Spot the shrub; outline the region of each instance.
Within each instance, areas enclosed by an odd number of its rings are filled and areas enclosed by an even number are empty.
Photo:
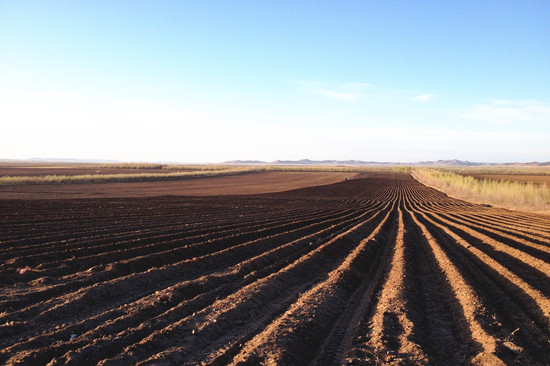
[[[479,203],[487,203],[508,208],[531,211],[546,211],[550,212],[550,190],[546,184],[540,185],[502,180],[480,179],[451,172],[438,169],[413,169],[413,176],[419,181],[456,197],[467,200]]]

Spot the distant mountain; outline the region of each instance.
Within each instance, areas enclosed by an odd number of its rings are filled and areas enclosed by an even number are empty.
[[[278,160],[273,162],[273,164],[282,165],[359,165],[380,164],[387,164],[385,163],[379,163],[370,161],[350,160],[318,160],[302,159],[297,161],[289,160]]]
[[[300,160],[277,160],[270,162],[261,161],[257,160],[236,160],[223,162],[222,164],[233,165],[361,165],[384,164],[396,164],[394,163],[383,163],[371,162],[356,160],[318,160],[302,159]]]
[[[477,166],[490,165],[487,163],[478,163],[453,159],[451,160],[446,160],[428,161],[416,163],[413,164],[416,165],[420,165],[451,166]]]
[[[222,164],[231,165],[262,165],[305,166],[309,165],[326,166],[400,166],[404,165],[421,166],[449,166],[458,167],[462,166],[466,167],[483,166],[504,166],[508,165],[523,166],[546,166],[550,165],[550,162],[512,163],[495,163],[473,162],[455,159],[430,161],[412,162],[384,162],[353,160],[318,160],[303,159],[299,160],[278,160],[270,162],[267,162],[255,160],[241,160],[227,161]]]

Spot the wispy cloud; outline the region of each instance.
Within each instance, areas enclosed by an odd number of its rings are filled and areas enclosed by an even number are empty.
[[[424,94],[416,96],[410,99],[413,101],[421,103],[426,103],[432,101],[435,97],[435,95],[434,94],[426,93],[428,94]]]
[[[531,125],[540,126],[550,126],[550,106],[542,102],[534,100],[521,100],[517,101],[505,100],[496,100],[486,104],[479,104],[472,107],[460,117],[467,119],[476,120],[495,125],[510,126],[527,123]]]
[[[367,83],[357,82],[348,82],[334,86],[330,86],[318,81],[298,81],[294,83],[299,85],[302,91],[312,94],[320,95],[335,100],[350,102],[357,101],[362,97],[365,89],[371,85]]]
[[[332,99],[343,101],[356,101],[358,100],[360,96],[358,93],[346,92],[339,92],[330,90],[320,89],[322,90],[318,90],[318,94],[328,97]]]

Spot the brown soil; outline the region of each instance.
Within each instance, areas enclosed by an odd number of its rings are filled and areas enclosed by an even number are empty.
[[[83,175],[114,174],[126,174],[149,173],[168,173],[182,171],[186,170],[151,169],[141,168],[137,169],[127,168],[94,167],[86,168],[76,168],[70,165],[58,166],[41,165],[39,166],[0,166],[0,176],[37,176],[56,175],[60,176]]]
[[[336,183],[355,176],[357,173],[319,172],[261,172],[234,175],[196,178],[190,178],[160,181],[134,182],[90,183],[50,184],[20,185],[0,185],[0,199],[38,199],[61,198],[88,198],[111,197],[143,197],[168,195],[181,196],[243,195],[279,192],[306,187]]]
[[[82,364],[121,365],[273,364],[286,365],[472,364],[485,365],[511,364],[548,365],[550,361],[550,217],[476,205],[451,198],[421,184],[405,174],[372,174],[328,185],[260,195],[231,196],[0,200],[0,362],[7,365]]]

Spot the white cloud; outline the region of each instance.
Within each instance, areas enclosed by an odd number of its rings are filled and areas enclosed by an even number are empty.
[[[428,93],[426,94],[424,94],[413,97],[411,100],[417,102],[424,103],[432,101],[434,99],[435,95]]]
[[[461,117],[465,119],[469,119],[483,122],[495,125],[506,126],[522,125],[526,124],[540,127],[545,126],[550,127],[550,106],[535,100],[521,100],[517,101],[505,100],[496,100],[486,104],[479,104],[472,107],[465,113]]]
[[[338,92],[329,90],[321,89],[317,91],[320,95],[326,96],[332,99],[343,101],[354,101],[358,100],[360,96],[358,93],[344,92]]]

